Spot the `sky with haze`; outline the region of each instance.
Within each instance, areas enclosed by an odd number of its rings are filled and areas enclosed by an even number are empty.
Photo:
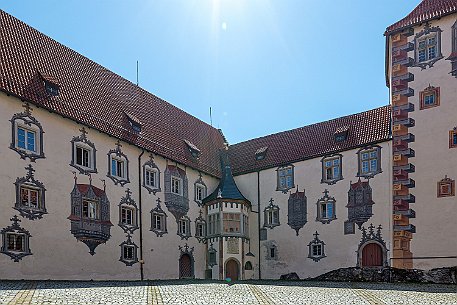
[[[64,0],[16,0],[0,2],[0,8],[63,44],[129,80],[136,83],[136,62],[139,61],[139,83],[141,87],[210,124],[209,108],[212,107],[212,125],[221,128],[230,144],[386,105],[389,101],[384,72],[385,66],[385,27],[405,17],[421,0],[318,0],[108,0]]]

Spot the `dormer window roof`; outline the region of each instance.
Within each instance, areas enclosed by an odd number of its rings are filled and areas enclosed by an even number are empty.
[[[349,126],[340,126],[342,127],[338,127],[335,131],[334,136],[336,142],[343,142],[347,140],[349,130]]]
[[[192,157],[197,158],[199,157],[201,152],[199,148],[188,140],[184,139],[184,141],[188,148],[192,156]]]
[[[48,74],[43,73],[39,72],[39,73],[42,78],[44,82],[45,89],[48,94],[52,96],[56,96],[59,95],[59,91],[60,87],[58,80],[54,77]]]
[[[258,160],[262,160],[266,157],[267,149],[268,151],[268,146],[264,146],[266,147],[259,148],[255,153],[255,159]]]
[[[142,124],[140,120],[130,113],[125,112],[123,113],[127,116],[129,123],[133,130],[134,131],[138,133],[141,132]]]

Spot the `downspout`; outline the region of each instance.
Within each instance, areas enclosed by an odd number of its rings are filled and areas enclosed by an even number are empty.
[[[261,242],[260,244],[261,238],[261,234],[260,227],[261,223],[260,216],[261,215],[260,210],[260,171],[257,171],[257,191],[258,211],[258,261],[259,269],[258,273],[259,277],[259,280],[262,279],[261,276]]]
[[[142,212],[142,188],[141,183],[142,179],[141,170],[141,158],[144,154],[144,150],[142,150],[142,151],[138,158],[138,189],[139,193],[138,197],[139,203],[138,201],[139,207],[139,226],[140,242],[139,246],[140,254],[140,261],[139,259],[140,267],[140,275],[142,282],[144,279],[144,270],[143,249],[143,239]]]

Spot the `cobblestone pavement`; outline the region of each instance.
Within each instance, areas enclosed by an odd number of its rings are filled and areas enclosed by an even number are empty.
[[[284,282],[280,281],[242,282],[229,285],[219,282],[195,281],[108,282],[27,281],[0,281],[0,304],[124,304],[253,304],[350,304],[385,305],[412,304],[416,305],[433,304],[457,305],[457,285],[452,285],[358,283],[314,282]]]

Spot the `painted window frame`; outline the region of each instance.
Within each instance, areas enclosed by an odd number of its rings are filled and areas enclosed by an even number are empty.
[[[441,180],[437,183],[437,197],[440,198],[447,197],[451,197],[455,196],[455,180],[451,179],[446,176],[445,177],[445,178]],[[450,190],[446,192],[443,191],[444,187],[448,188]]]
[[[273,200],[271,197],[270,202],[270,203],[264,210],[264,227],[271,229],[275,227],[280,225],[280,209],[278,205],[273,204]]]
[[[343,165],[342,161],[343,157],[341,154],[335,154],[327,156],[326,156],[321,159],[322,169],[322,174],[321,183],[325,183],[329,185],[332,185],[343,179]],[[332,178],[330,179],[328,178],[327,173],[327,169],[328,169],[331,168],[332,170]],[[334,168],[337,167],[337,165],[339,169],[338,172],[338,177],[334,178]],[[334,160],[338,160],[338,164],[334,164]],[[330,162],[333,163],[329,166],[326,162]]]
[[[121,252],[119,261],[123,262],[126,266],[133,266],[134,264],[139,262],[138,257],[138,249],[139,247],[131,240],[131,236],[129,235],[128,234],[127,239],[127,240],[123,242],[119,245],[120,247]],[[131,258],[129,254],[127,257],[126,252],[128,255],[128,250],[126,249],[131,249],[132,253],[132,254]]]
[[[420,110],[422,110],[432,108],[439,106],[440,106],[440,87],[434,87],[430,85],[426,88],[424,90],[420,92]],[[429,96],[433,96],[433,104],[426,103],[427,99],[427,97],[431,97]]]
[[[149,194],[153,193],[155,196],[157,192],[161,192],[161,178],[160,176],[161,172],[159,168],[154,161],[154,156],[151,152],[150,157],[150,159],[146,162],[143,165],[143,187],[148,190]],[[148,184],[147,183],[147,174],[148,170],[150,172],[155,172],[156,179],[154,185]]]
[[[202,211],[200,211],[199,217],[196,218],[195,223],[195,238],[199,241],[197,242],[201,242],[205,243],[206,242],[207,230],[207,225],[206,221],[202,216]]]
[[[415,35],[414,42],[415,47],[414,50],[414,62],[413,66],[419,67],[423,70],[427,68],[427,67],[431,68],[438,61],[443,58],[441,44],[441,36],[442,30],[437,26],[432,28],[428,22],[424,25],[424,29]],[[433,58],[429,58],[429,51],[431,48],[428,41],[431,37],[435,39],[434,47],[435,45],[435,55]],[[424,40],[426,43],[424,48],[426,56],[424,60],[420,60],[420,51],[423,49],[421,44]]]
[[[317,201],[316,206],[317,204],[317,214],[316,221],[320,222],[324,224],[328,224],[332,221],[337,219],[336,214],[336,201],[334,197],[330,197],[327,190],[325,190],[324,193],[325,195]],[[325,218],[322,214],[323,210],[322,208],[324,205],[326,206],[330,205],[332,208],[330,217],[326,217],[328,216],[327,214]],[[328,208],[325,209],[328,211]]]
[[[0,253],[2,253],[8,256],[15,262],[19,262],[23,257],[27,256],[32,255],[30,248],[30,240],[31,234],[26,230],[21,227],[18,223],[22,221],[15,215],[10,220],[13,224],[1,230],[0,233],[2,237],[2,245],[0,249]],[[8,237],[12,235],[15,236],[21,236],[23,239],[23,244],[21,249],[22,251],[13,250],[9,249],[9,244],[8,246],[9,241]]]
[[[93,173],[97,173],[96,160],[96,149],[94,143],[87,139],[87,132],[84,127],[80,129],[81,135],[73,137],[71,141],[72,149],[72,158],[69,166],[76,168],[82,174],[87,175]],[[88,151],[88,155],[89,163],[87,167],[82,164],[78,164],[78,147]]]
[[[15,210],[19,211],[20,215],[30,220],[41,219],[45,213],[47,215],[45,195],[46,189],[43,184],[39,181],[35,179],[34,174],[35,171],[31,165],[25,168],[28,172],[26,176],[22,178],[17,178],[15,183],[16,193],[16,200],[14,208]],[[37,206],[35,207],[23,204],[22,199],[22,189],[26,189],[31,190],[38,192],[38,197]]]
[[[108,171],[107,175],[114,183],[116,185],[120,184],[122,186],[130,182],[129,177],[129,161],[126,155],[122,152],[121,147],[123,147],[118,140],[116,144],[117,148],[109,151],[107,155],[108,155]],[[114,161],[116,161],[116,172],[117,170],[117,163],[122,161],[122,166],[123,174],[122,176],[116,175],[119,173],[114,174],[112,166]]]
[[[208,266],[211,268],[216,265],[217,265],[217,250],[214,248],[212,242],[208,250]]]
[[[280,191],[284,193],[286,193],[291,189],[295,187],[294,174],[294,166],[295,165],[291,164],[289,165],[281,166],[276,169],[277,173],[277,184],[276,191]],[[284,177],[284,183],[282,186],[281,182],[281,178]]]
[[[357,177],[373,178],[376,174],[382,173],[381,160],[382,160],[381,155],[381,147],[377,145],[372,145],[374,146],[370,146],[362,148],[357,151],[358,161],[358,168]],[[371,161],[376,159],[376,169],[373,169],[371,165]],[[368,171],[364,173],[364,162],[368,162]],[[370,153],[376,152],[376,157],[372,157]],[[364,154],[368,153],[368,159],[364,159]]]
[[[168,217],[164,210],[162,210],[161,205],[161,201],[159,197],[157,200],[157,206],[153,209],[150,211],[151,215],[151,226],[150,231],[154,232],[155,233],[157,237],[162,237],[163,235],[168,233],[167,228],[167,217]],[[160,228],[158,228],[156,220],[156,216],[160,221]]]
[[[177,222],[177,235],[181,237],[181,240],[186,239],[187,241],[190,236],[191,238],[191,222],[190,218],[186,215],[183,215]]]
[[[126,193],[121,199],[119,205],[118,204],[119,210],[119,221],[118,225],[123,229],[124,233],[129,234],[133,234],[135,230],[139,229],[138,222],[139,214],[138,216],[139,211],[137,205],[135,201],[131,196],[132,193],[128,187],[125,193]],[[123,222],[123,210],[129,210],[131,213],[131,223]]]
[[[312,235],[314,235],[314,239],[308,244],[309,253],[308,254],[308,258],[312,259],[314,262],[318,262],[322,259],[326,257],[325,250],[325,242],[324,242],[318,238],[319,234],[317,231]],[[321,250],[321,253],[319,254],[314,254],[314,252],[313,251],[315,246],[320,246]]]
[[[43,147],[43,136],[44,132],[42,127],[40,123],[31,115],[31,108],[27,102],[22,106],[25,108],[24,112],[14,114],[10,121],[11,123],[11,139],[10,148],[18,153],[22,160],[28,158],[31,162],[35,162],[36,160],[41,158],[45,158]],[[19,146],[18,136],[19,132],[18,133],[19,128],[35,133],[34,144],[35,150],[33,151],[27,149],[27,147],[23,148]],[[27,135],[25,137],[27,140]]]

